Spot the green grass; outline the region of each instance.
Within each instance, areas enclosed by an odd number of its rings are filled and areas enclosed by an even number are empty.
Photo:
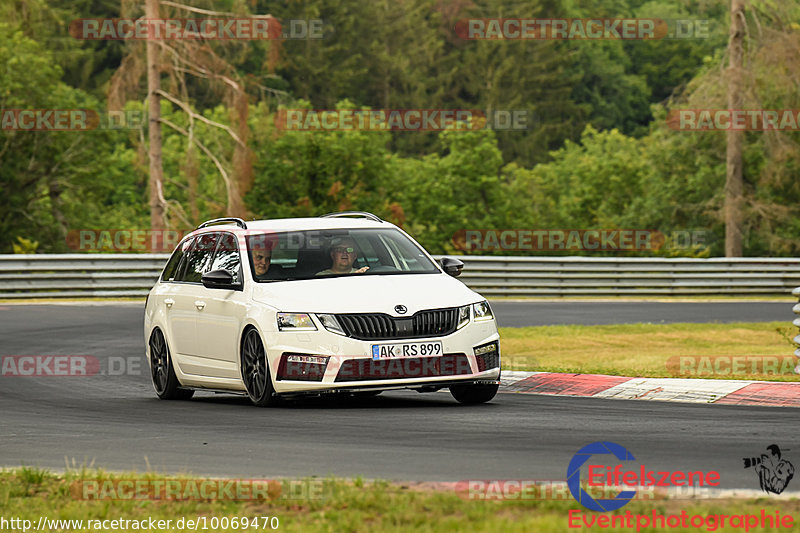
[[[270,497],[255,501],[225,501],[213,500],[169,501],[131,500],[119,501],[76,499],[74,486],[84,481],[131,479],[147,480],[164,479],[159,474],[113,474],[92,470],[70,471],[57,475],[34,469],[18,469],[0,472],[0,517],[30,519],[35,526],[41,515],[51,519],[107,520],[112,519],[140,520],[144,519],[169,520],[206,518],[206,524],[213,517],[278,517],[279,531],[296,532],[449,532],[453,531],[560,532],[567,530],[569,509],[580,509],[588,518],[605,516],[584,510],[574,500],[492,501],[471,500],[457,494],[453,488],[423,484],[401,484],[376,481],[332,479],[317,480],[326,486],[318,499],[292,499]],[[767,513],[800,515],[800,501],[764,498],[754,499],[676,500],[632,501],[618,513],[648,514],[654,510],[663,514],[697,513],[760,514],[762,508]],[[234,528],[216,528],[215,531],[234,531]],[[578,531],[599,531],[599,528],[583,528]],[[716,531],[738,531],[730,528],[720,528]],[[173,526],[162,531],[179,531]],[[122,528],[114,531],[136,530]]]
[[[786,364],[797,360],[793,356],[794,346],[790,340],[798,331],[788,322],[765,322],[759,323],[707,324],[636,324],[589,326],[567,325],[500,329],[503,369],[575,373],[586,373],[650,377],[686,377],[796,381],[800,379]],[[717,371],[688,374],[680,372],[677,362],[691,356],[755,356],[781,356],[777,371],[753,372],[752,364],[743,371],[737,368],[735,373],[724,373],[725,364]]]
[[[36,467],[22,466],[17,472],[20,481],[27,486],[34,486],[43,484],[48,479],[52,478],[52,474],[47,470]]]
[[[488,298],[492,301],[611,301],[634,301],[679,302],[752,301],[787,302],[797,303],[797,298],[788,293],[784,294],[746,295],[682,295],[678,296],[656,295],[645,295],[641,296],[629,295],[621,296],[607,295],[576,295],[558,296],[552,295],[530,296],[492,296]]]

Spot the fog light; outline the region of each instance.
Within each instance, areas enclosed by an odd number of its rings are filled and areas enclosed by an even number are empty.
[[[475,356],[478,372],[482,372],[491,369],[500,367],[499,343],[495,341],[479,346],[478,346],[473,349]]]
[[[474,354],[477,356],[497,351],[497,344],[493,342],[488,344],[474,348]]]
[[[284,353],[281,358],[277,371],[276,380],[311,381],[322,382],[330,357],[307,354],[288,353]]]
[[[286,361],[292,363],[303,363],[320,364],[325,365],[328,361],[328,357],[322,356],[306,355],[302,355],[295,354],[291,355],[287,355]]]

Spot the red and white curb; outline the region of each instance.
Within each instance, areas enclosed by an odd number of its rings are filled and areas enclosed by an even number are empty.
[[[776,382],[672,378],[636,378],[605,375],[502,371],[500,392],[509,392],[564,396],[594,397],[612,399],[667,401],[691,403],[800,407],[800,382]]]

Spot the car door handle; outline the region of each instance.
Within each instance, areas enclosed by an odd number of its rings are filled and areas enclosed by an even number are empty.
[[[175,302],[174,301],[174,300],[170,298],[166,298],[165,300],[164,298],[164,304],[165,304],[167,308],[171,308]]]
[[[200,310],[204,309],[205,305],[206,305],[205,302],[201,301],[197,300],[199,301],[195,301],[195,305],[198,310]]]

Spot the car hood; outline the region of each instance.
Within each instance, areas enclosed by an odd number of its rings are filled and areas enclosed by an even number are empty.
[[[362,276],[354,275],[335,278],[256,283],[252,299],[287,312],[344,313],[384,313],[394,316],[402,316],[393,309],[399,304],[407,308],[406,316],[411,316],[419,310],[461,306],[484,299],[461,282],[446,274],[423,274]]]

